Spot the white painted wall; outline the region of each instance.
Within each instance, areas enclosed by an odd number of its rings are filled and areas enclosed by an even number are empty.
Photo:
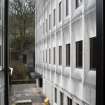
[[[82,4],[79,8],[75,9],[75,0],[69,0],[69,14],[66,18],[65,13],[65,1],[67,0],[43,0],[43,2],[44,3],[39,4],[37,8],[38,8],[38,14],[37,29],[37,33],[36,38],[37,36],[36,45],[36,65],[39,65],[35,68],[39,73],[43,75],[43,91],[45,95],[49,98],[52,105],[56,105],[60,105],[60,92],[61,90],[64,94],[64,105],[67,105],[67,96],[71,97],[73,104],[74,105],[77,103],[80,105],[95,105],[96,97],[96,71],[91,71],[89,68],[90,61],[89,56],[90,56],[89,51],[89,38],[91,37],[95,37],[96,35],[96,17],[95,10],[96,12],[95,0],[83,0]],[[76,68],[76,55],[75,57],[76,51],[76,47],[75,45],[76,41],[80,41],[79,40],[83,40],[83,67],[81,68]],[[43,22],[45,23],[44,28],[45,30],[46,26],[46,19],[49,19],[49,15],[50,13],[52,17],[53,18],[53,11],[54,7],[56,10],[56,23],[55,28],[52,24],[51,30],[47,32],[46,31],[42,31]],[[70,58],[71,56],[71,65],[70,67],[66,67],[66,55],[65,57],[66,51],[66,44],[67,44],[70,43],[71,47],[70,54],[71,52]],[[59,24],[58,17],[59,12],[58,10],[58,6],[60,1],[62,1],[62,20]],[[58,56],[59,51],[58,46],[62,44],[62,62],[62,66],[59,66],[59,54]],[[51,64],[49,64],[49,53],[48,51],[47,56],[48,62],[43,61],[43,55],[46,60],[46,52],[50,47],[51,49]],[[57,89],[58,94],[57,99],[57,104],[54,101],[54,87],[58,88]],[[53,47],[55,47],[56,51],[55,56],[56,54],[56,63],[54,66],[53,61]],[[40,0],[36,0],[37,3],[42,1]],[[44,54],[42,54],[43,52],[44,50]],[[53,19],[52,18],[52,20],[53,23]]]

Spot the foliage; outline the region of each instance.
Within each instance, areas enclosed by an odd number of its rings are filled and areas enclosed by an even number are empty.
[[[14,48],[21,51],[22,50],[23,50],[28,47],[33,46],[34,46],[35,30],[35,5],[34,0],[12,0],[14,1],[10,1],[9,6],[9,33],[10,47]]]

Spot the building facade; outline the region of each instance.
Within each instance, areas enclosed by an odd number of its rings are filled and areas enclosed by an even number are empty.
[[[36,26],[35,47],[35,70],[41,74],[42,74],[43,78],[43,93],[49,98],[51,105],[96,105],[96,0],[36,0]]]
[[[3,8],[2,10],[3,6],[3,1],[5,0],[0,0],[0,105],[4,105],[4,79],[3,66],[3,59],[2,54],[3,56],[3,49],[2,51],[3,47],[3,39],[2,41],[3,37],[3,28],[2,30],[3,24],[2,26],[3,22],[3,10],[2,12]]]

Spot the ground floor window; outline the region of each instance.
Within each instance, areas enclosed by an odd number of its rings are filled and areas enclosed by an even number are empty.
[[[55,103],[57,103],[57,88],[55,88]]]
[[[61,91],[60,94],[60,105],[64,105],[64,95]]]
[[[72,99],[68,97],[67,98],[67,105],[72,105]]]

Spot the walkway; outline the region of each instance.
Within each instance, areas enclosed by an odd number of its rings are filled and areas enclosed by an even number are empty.
[[[12,104],[11,105],[15,102],[15,101],[19,100],[30,99],[32,100],[32,105],[43,105],[44,99],[44,95],[42,93],[42,89],[40,88],[36,88],[35,84],[21,84],[17,85],[12,85],[11,92],[11,98],[10,96],[11,102]]]

